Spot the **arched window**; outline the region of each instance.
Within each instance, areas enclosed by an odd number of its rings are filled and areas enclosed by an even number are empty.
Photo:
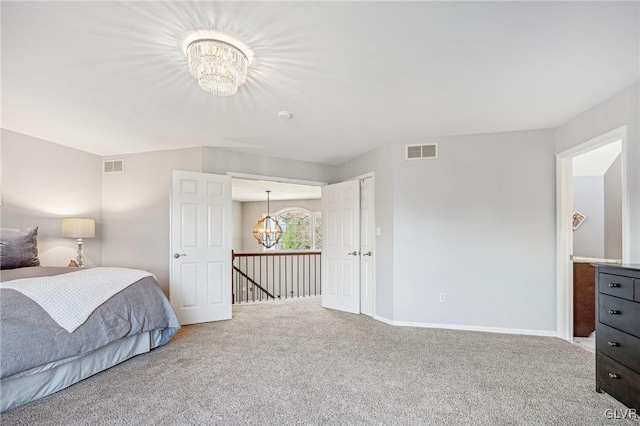
[[[271,215],[279,222],[284,234],[278,243],[269,250],[284,250],[299,251],[310,250],[317,251],[321,250],[322,244],[322,226],[321,213],[312,211],[298,207],[290,207],[277,211]]]

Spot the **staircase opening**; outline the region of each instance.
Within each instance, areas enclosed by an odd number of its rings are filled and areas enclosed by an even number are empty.
[[[322,235],[321,198],[321,183],[311,185],[255,179],[234,178],[232,179],[233,221],[232,284],[233,304],[242,304],[321,295],[321,257]],[[283,229],[283,235],[277,245],[268,249],[259,244],[253,235],[253,226],[267,214],[267,203],[264,195],[266,190],[270,191],[271,216],[275,218]]]

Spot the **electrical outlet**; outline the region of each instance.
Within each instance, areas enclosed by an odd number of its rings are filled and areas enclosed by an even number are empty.
[[[446,293],[440,293],[439,296],[439,301],[442,302],[446,302]]]

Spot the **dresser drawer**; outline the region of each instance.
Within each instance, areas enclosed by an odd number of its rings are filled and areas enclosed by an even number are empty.
[[[634,278],[615,275],[600,273],[598,279],[598,292],[611,295],[631,300],[633,300],[634,294]]]
[[[598,380],[606,392],[612,393],[630,408],[640,409],[640,374],[637,373],[619,363],[604,355],[599,355],[598,360]]]
[[[596,345],[599,352],[621,363],[635,371],[640,372],[640,338],[638,338],[603,324],[599,324],[597,330],[597,339]]]
[[[635,301],[640,302],[640,278],[635,278],[634,280],[635,284],[634,299]]]
[[[640,338],[640,305],[636,302],[602,294],[599,297],[599,322],[610,326]]]

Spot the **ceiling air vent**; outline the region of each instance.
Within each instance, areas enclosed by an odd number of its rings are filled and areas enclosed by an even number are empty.
[[[406,160],[429,159],[433,159],[438,158],[438,152],[437,143],[432,144],[420,145],[406,145]]]
[[[118,159],[114,160],[107,160],[103,161],[103,173],[106,174],[116,173],[120,173],[124,172],[124,160],[122,159]]]

